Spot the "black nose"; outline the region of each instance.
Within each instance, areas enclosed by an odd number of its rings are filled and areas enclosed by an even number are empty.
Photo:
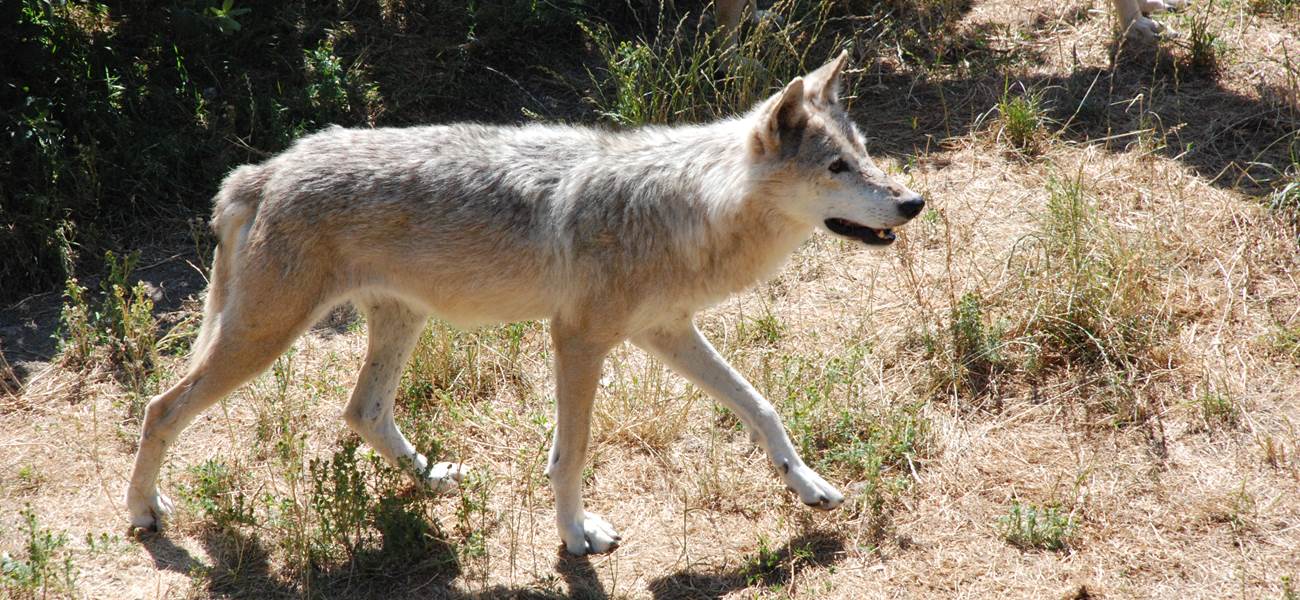
[[[918,215],[923,209],[925,205],[924,199],[919,195],[911,199],[900,202],[898,206],[901,214],[909,219]]]

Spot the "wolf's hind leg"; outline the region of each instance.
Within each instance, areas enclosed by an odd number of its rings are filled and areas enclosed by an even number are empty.
[[[427,320],[427,315],[417,312],[403,302],[387,298],[368,298],[358,301],[358,307],[366,318],[368,330],[368,347],[364,365],[344,414],[345,421],[368,444],[394,466],[407,470],[424,479],[435,491],[448,492],[456,488],[465,470],[460,464],[438,463],[430,467],[426,457],[419,453],[401,432],[394,420],[394,403],[396,390],[408,359]]]
[[[734,412],[750,431],[751,436],[763,449],[787,486],[797,493],[803,503],[822,510],[834,509],[843,502],[844,496],[802,461],[790,440],[774,408],[737,372],[718,353],[688,319],[634,337],[632,341],[649,352]]]
[[[207,342],[197,349],[188,372],[178,383],[152,399],[146,408],[142,431],[126,498],[132,526],[148,529],[159,529],[171,508],[171,502],[157,490],[158,473],[166,450],[201,412],[268,367],[306,328],[313,310],[312,296],[304,294],[298,297],[282,297],[277,299],[240,297],[240,306],[228,306],[218,315],[210,316],[203,326],[207,333]],[[248,310],[247,306],[258,306],[258,310]],[[274,311],[262,308],[275,305]]]

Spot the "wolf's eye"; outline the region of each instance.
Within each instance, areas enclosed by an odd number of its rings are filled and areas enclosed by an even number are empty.
[[[848,164],[842,159],[837,159],[828,166],[829,170],[833,173],[837,174],[842,173],[848,170],[849,168]]]

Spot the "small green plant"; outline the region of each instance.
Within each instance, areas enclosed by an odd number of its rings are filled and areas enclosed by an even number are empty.
[[[96,332],[91,320],[92,311],[87,298],[87,290],[80,285],[75,275],[76,254],[74,248],[72,223],[65,222],[56,227],[55,234],[57,239],[60,258],[66,276],[64,284],[63,303],[60,316],[60,341],[61,359],[65,365],[82,366],[89,362],[98,342]]]
[[[153,372],[158,356],[157,322],[153,315],[153,302],[148,285],[141,281],[132,287],[128,282],[138,260],[138,253],[119,256],[109,250],[104,257],[110,271],[100,281],[100,302],[92,306],[88,292],[72,274],[65,280],[64,303],[60,317],[60,333],[61,359],[65,365],[83,368],[101,359],[113,367],[115,376],[128,392],[128,418],[139,419],[146,397],[157,387]],[[70,273],[73,259],[70,243],[65,238],[62,251]]]
[[[30,464],[21,466],[17,472],[18,484],[18,489],[35,490],[40,487],[45,480],[45,476],[38,470],[36,466]]]
[[[809,450],[826,449],[817,464],[824,468],[837,470],[850,477],[878,477],[882,467],[907,473],[915,469],[915,461],[932,456],[936,442],[930,421],[920,414],[920,405],[905,405],[874,412],[855,410],[842,410],[834,420],[817,428]]]
[[[1282,593],[1281,600],[1300,600],[1300,592],[1294,587],[1290,576],[1282,576],[1281,579]]]
[[[1057,507],[1045,508],[1013,501],[1008,514],[998,519],[998,524],[1003,538],[1010,543],[1022,549],[1060,550],[1066,548],[1077,526],[1070,515],[1061,513]]]
[[[1277,325],[1274,330],[1265,336],[1264,340],[1269,350],[1300,365],[1300,325],[1289,327]]]
[[[40,526],[36,514],[28,505],[20,511],[27,538],[25,557],[20,558],[11,556],[7,553],[0,554],[0,590],[17,598],[45,598],[51,593],[57,594],[70,593],[75,588],[76,572],[70,553],[65,549],[68,539],[65,533],[56,534]]]
[[[1211,513],[1210,518],[1214,521],[1226,524],[1237,534],[1253,529],[1257,526],[1258,506],[1256,498],[1246,489],[1246,481],[1243,479],[1237,490],[1221,499],[1222,506]]]
[[[342,549],[348,559],[354,557],[365,542],[372,510],[372,501],[365,486],[364,475],[358,468],[357,450],[359,441],[355,436],[348,436],[343,442],[343,447],[328,460],[315,459],[310,462],[309,471],[312,488],[310,499],[311,512],[316,518],[315,540],[310,550],[313,563],[326,562],[336,555],[336,549]]]
[[[211,459],[189,469],[189,483],[182,488],[183,497],[193,505],[220,530],[228,530],[240,525],[255,525],[253,504],[246,496],[241,488],[238,471],[232,471],[225,463],[215,459]]]
[[[250,8],[234,8],[234,0],[225,0],[220,7],[213,6],[208,8],[206,12],[214,21],[219,31],[224,34],[227,34],[240,31],[243,27],[236,18],[252,12]]]
[[[305,88],[307,99],[312,107],[325,112],[327,118],[340,116],[348,113],[351,109],[348,96],[348,82],[347,71],[341,59],[335,54],[334,43],[331,39],[325,38],[315,48],[304,51],[304,62],[309,81]]]
[[[898,496],[910,486],[913,474],[923,467],[923,461],[933,456],[937,447],[936,436],[931,421],[921,413],[921,404],[908,404],[872,410],[854,406],[833,410],[830,406],[802,413],[791,420],[791,431],[797,440],[806,459],[820,472],[832,474],[836,479],[854,482],[855,490],[851,506],[852,511],[863,518],[873,536],[881,537],[892,521],[892,511]]]
[[[1215,32],[1211,30],[1208,20],[1213,11],[1204,11],[1200,15],[1192,17],[1187,31],[1188,41],[1188,66],[1195,72],[1205,76],[1214,76],[1220,71],[1220,58],[1225,48],[1223,43]]]
[[[781,553],[771,548],[770,543],[765,535],[760,534],[758,538],[758,546],[753,555],[747,559],[747,563],[744,570],[747,586],[766,585],[771,581],[780,577],[779,570],[784,561]]]
[[[151,377],[158,357],[157,342],[157,323],[153,315],[154,304],[147,284],[140,282],[133,286],[127,282],[139,259],[138,251],[119,257],[110,251],[104,257],[111,270],[100,285],[104,301],[95,320],[98,328],[103,332],[102,339],[108,347],[112,363],[116,366],[119,378],[130,393],[128,415],[136,419],[140,416],[145,398],[155,386]]]
[[[780,593],[800,567],[815,561],[817,556],[813,542],[791,541],[789,545],[783,548],[773,548],[766,535],[759,534],[756,548],[753,554],[746,558],[744,567],[739,572],[743,576],[747,586],[765,586],[768,592],[777,592],[779,597],[786,597]]]
[[[460,497],[456,512],[456,532],[460,538],[458,550],[463,562],[473,559],[485,559],[488,553],[487,538],[493,526],[493,516],[487,505],[490,497],[491,479],[478,471],[471,471],[460,483]]]
[[[996,107],[998,115],[998,130],[997,137],[1017,152],[1026,155],[1032,155],[1039,152],[1041,143],[1046,133],[1045,127],[1047,122],[1043,94],[1022,89],[1021,93],[1015,95],[1009,85],[1004,88],[1004,92]]]
[[[738,334],[740,338],[754,344],[769,346],[774,346],[786,335],[786,327],[775,314],[771,312],[770,307],[765,307],[763,314],[757,318],[742,320],[738,327]]]
[[[1240,417],[1240,410],[1237,403],[1231,394],[1223,390],[1207,387],[1192,403],[1194,412],[1201,421],[1206,429],[1230,429],[1237,427]]]
[[[309,528],[304,542],[307,561],[315,568],[325,568],[344,560],[356,566],[369,567],[411,562],[435,554],[441,560],[455,560],[443,551],[442,534],[436,522],[429,519],[431,493],[421,485],[412,490],[402,490],[409,482],[409,474],[389,467],[376,454],[358,454],[359,438],[349,436],[342,441],[342,447],[327,460],[313,459],[307,469],[311,487],[306,523]]]
[[[978,292],[968,292],[962,296],[952,313],[950,330],[952,354],[950,362],[951,384],[959,395],[982,396],[988,389],[994,375],[1003,368],[1003,357],[1001,353],[1003,330],[988,323],[987,311],[983,297]]]
[[[89,552],[93,554],[100,553],[111,553],[121,550],[125,545],[125,541],[119,534],[111,534],[107,532],[100,532],[98,536],[89,531],[85,533],[84,541]]]

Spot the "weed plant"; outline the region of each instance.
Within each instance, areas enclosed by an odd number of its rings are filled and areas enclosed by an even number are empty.
[[[153,314],[154,305],[149,287],[143,281],[130,286],[129,280],[138,260],[138,252],[119,257],[111,251],[104,256],[110,272],[100,281],[99,301],[93,303],[87,289],[81,286],[74,276],[65,281],[64,300],[60,321],[61,359],[66,366],[84,370],[102,361],[110,366],[127,393],[127,418],[133,420],[141,418],[145,399],[157,389],[155,368],[158,363],[159,349],[157,334],[157,322]],[[65,257],[71,257],[71,250],[64,246]]]
[[[1067,548],[1077,526],[1071,516],[1060,512],[1056,507],[1043,507],[1017,502],[1013,502],[1007,515],[999,518],[998,523],[1002,536],[1008,542],[1023,549],[1061,550]]]
[[[1045,127],[1047,120],[1043,94],[1031,91],[1024,91],[1018,94],[1013,94],[1008,84],[996,106],[998,117],[998,137],[1014,151],[1026,156],[1037,154],[1040,150],[1046,131]]]
[[[29,505],[20,511],[27,540],[25,547],[25,556],[15,557],[5,553],[0,555],[0,591],[10,598],[44,598],[52,594],[57,595],[72,594],[75,590],[77,571],[67,548],[68,538],[65,533],[55,533],[41,526],[34,510]]]

